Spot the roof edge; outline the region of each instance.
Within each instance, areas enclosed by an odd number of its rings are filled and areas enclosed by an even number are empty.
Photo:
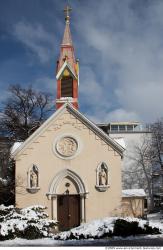
[[[15,158],[20,151],[33,139],[38,135],[39,135],[40,132],[45,130],[52,119],[56,118],[63,113],[64,113],[65,109],[66,109],[75,116],[81,121],[88,127],[104,141],[108,144],[111,144],[114,149],[119,153],[121,157],[123,157],[123,153],[125,149],[118,143],[108,135],[99,128],[98,128],[96,124],[95,124],[82,114],[76,109],[68,102],[63,105],[38,128],[33,134],[29,137],[13,152],[12,157]]]

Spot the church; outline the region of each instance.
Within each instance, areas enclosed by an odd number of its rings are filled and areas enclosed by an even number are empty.
[[[47,207],[47,212],[50,218],[58,220],[60,230],[65,230],[79,225],[85,222],[104,217],[113,216],[115,211],[119,208],[122,200],[121,165],[124,151],[124,147],[81,113],[78,109],[79,68],[79,62],[75,57],[74,49],[70,29],[70,23],[69,6],[65,10],[66,15],[65,20],[65,28],[62,42],[60,48],[60,56],[57,62],[56,76],[57,84],[56,111],[26,140],[17,147],[12,150],[12,156],[15,162],[16,194],[16,206],[21,208],[33,205],[43,205]]]

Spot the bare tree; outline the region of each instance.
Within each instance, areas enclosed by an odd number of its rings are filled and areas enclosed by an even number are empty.
[[[135,145],[133,149],[134,153],[125,155],[132,162],[129,169],[124,169],[123,174],[123,181],[125,188],[134,188],[137,184],[137,187],[142,188],[147,192],[150,199],[150,210],[154,209],[154,196],[160,197],[160,201],[162,200],[163,192],[163,119],[161,119],[156,122],[150,125],[150,134],[146,134],[140,144]]]
[[[35,91],[31,86],[26,88],[22,88],[21,86],[17,85],[12,85],[9,89],[10,96],[6,102],[3,114],[3,118],[1,120],[1,130],[5,131],[10,138],[14,141],[20,141],[24,140],[30,136],[45,120],[48,116],[50,111],[52,111],[52,105],[51,99],[49,94]]]
[[[20,186],[20,180],[15,180],[14,174],[15,168],[13,161],[10,157],[10,148],[14,141],[23,141],[31,135],[45,120],[50,115],[49,113],[53,110],[52,107],[51,95],[34,90],[31,86],[24,88],[18,85],[12,85],[9,89],[9,96],[5,104],[4,110],[0,120],[0,130],[2,135],[4,135],[0,137],[0,184],[0,203],[3,203],[7,205],[14,204],[15,187]],[[1,142],[6,138],[8,142],[5,145]]]
[[[163,169],[163,119],[158,120],[158,121],[151,125],[152,141],[152,150],[151,152],[153,156],[153,159],[152,159],[154,167],[155,166],[159,166],[162,171]]]
[[[152,211],[154,207],[153,194],[152,170],[153,162],[152,143],[151,136],[147,135],[145,135],[142,140],[141,143],[137,144],[134,145],[132,154],[128,154],[126,157],[131,161],[130,168],[128,169],[124,169],[123,172],[123,178],[124,188],[128,189],[129,188],[142,188],[147,192],[149,199],[149,210]]]

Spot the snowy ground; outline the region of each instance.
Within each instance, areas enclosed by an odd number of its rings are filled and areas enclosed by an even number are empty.
[[[154,227],[158,227],[162,232],[162,234],[156,235],[137,236],[135,237],[132,236],[124,238],[120,237],[114,237],[106,239],[102,239],[76,240],[63,240],[67,237],[66,236],[70,231],[65,232],[61,233],[62,237],[61,236],[61,240],[58,240],[50,238],[46,238],[34,240],[28,240],[16,238],[17,239],[11,240],[1,241],[0,243],[0,247],[5,246],[60,246],[95,246],[104,246],[111,245],[113,246],[121,243],[122,241],[122,245],[126,245],[130,242],[135,242],[136,245],[140,246],[141,242],[144,244],[151,245],[147,243],[153,242],[158,243],[157,247],[158,246],[163,246],[163,220],[161,220],[162,214],[158,213],[156,214],[152,214],[148,215],[149,225],[153,226]],[[86,235],[92,234],[90,235],[94,236],[102,234],[101,233],[100,228],[102,228],[102,224],[103,225],[107,226],[105,227],[111,229],[113,228],[113,218],[106,218],[99,220],[95,220],[89,223],[86,223],[77,228],[72,229],[71,231],[78,233],[82,233]],[[147,222],[146,221],[137,219],[132,219],[133,220],[137,220],[139,221],[139,225],[143,226],[143,224]],[[127,219],[131,220],[131,218]]]
[[[9,240],[2,242],[0,242],[0,247],[4,247],[29,246],[36,246],[34,247],[41,246],[45,246],[43,247],[50,246],[78,246],[113,246],[120,245],[118,246],[129,245],[133,245],[139,246],[143,245],[146,246],[150,245],[163,246],[163,235],[149,235],[151,236],[128,237],[124,239],[125,238],[119,237],[115,237],[111,239],[107,239],[83,240],[66,240],[68,241],[60,240],[54,240],[50,238],[39,239],[35,240],[29,240],[21,239],[17,238],[13,240]]]

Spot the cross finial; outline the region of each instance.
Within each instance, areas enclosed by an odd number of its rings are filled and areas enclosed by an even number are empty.
[[[65,19],[68,23],[70,19],[70,11],[73,9],[71,7],[67,5],[64,10],[65,14]]]

